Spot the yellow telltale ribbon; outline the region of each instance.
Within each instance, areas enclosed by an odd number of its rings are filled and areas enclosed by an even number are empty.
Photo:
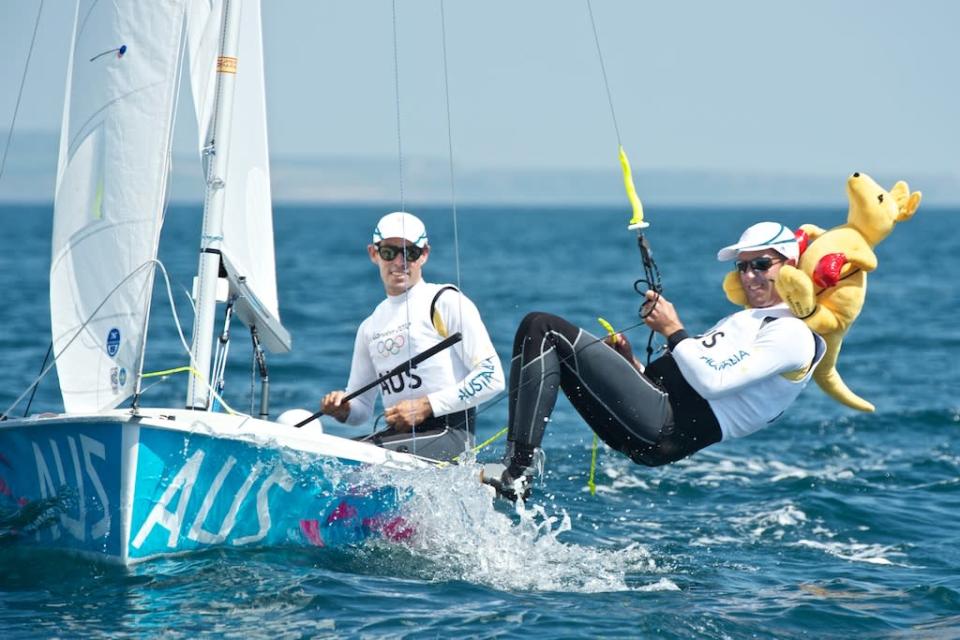
[[[594,433],[593,438],[591,462],[591,466],[588,481],[588,487],[591,496],[595,495],[596,491],[595,475],[598,446],[598,436]]]
[[[614,338],[614,342],[619,339],[617,333],[609,322],[602,317],[598,317],[597,319],[599,323],[607,332],[609,337]]]
[[[628,157],[622,145],[619,148],[619,157],[623,175],[625,189],[632,208],[632,216],[629,222],[628,228],[633,229],[644,228],[650,225],[644,221],[643,208],[635,187]]]
[[[591,495],[595,495],[596,491],[595,475],[596,473],[596,464],[598,452],[598,437],[594,432],[592,445],[591,462],[588,481],[588,487]],[[619,336],[612,325],[607,320],[602,317],[597,317],[598,322],[615,342],[619,340]],[[625,162],[625,157],[621,147],[621,157]],[[626,164],[626,172],[629,172],[629,166]],[[639,200],[637,200],[637,206],[639,206]],[[640,214],[642,217],[642,209]]]

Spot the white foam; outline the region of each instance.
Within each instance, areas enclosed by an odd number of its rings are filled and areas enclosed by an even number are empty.
[[[732,545],[737,545],[742,543],[742,539],[738,537],[721,535],[715,535],[713,536],[703,536],[692,541],[691,544],[694,546],[702,546],[706,547]]]
[[[769,533],[778,538],[782,538],[787,528],[795,527],[807,521],[807,517],[805,513],[792,504],[786,504],[785,506],[770,512],[732,518],[731,521],[736,525],[750,529],[750,534],[755,538],[759,538]]]
[[[666,578],[662,578],[655,583],[654,583],[637,588],[636,591],[680,591],[680,587],[678,586],[672,581]]]
[[[677,587],[660,582],[642,587],[628,584],[628,577],[635,581],[635,574],[660,573],[654,559],[643,546],[632,542],[623,548],[600,548],[562,542],[560,536],[572,530],[572,521],[567,512],[550,513],[534,500],[516,503],[511,512],[495,508],[492,490],[479,482],[479,467],[472,463],[455,467],[422,469],[393,476],[388,480],[402,492],[410,490],[401,512],[415,532],[403,545],[429,567],[430,578],[443,581],[461,580],[505,590],[600,592],[636,590],[666,590]],[[379,475],[377,482],[386,481],[383,469],[371,469],[368,473]]]
[[[687,480],[695,486],[709,486],[713,487],[732,484],[748,484],[761,480],[768,480],[772,482],[801,479],[812,479],[833,481],[848,480],[855,477],[857,469],[852,469],[846,464],[818,465],[811,469],[784,463],[778,460],[768,460],[757,458],[719,458],[710,452],[701,452],[692,458],[682,461],[675,466],[681,466]],[[859,470],[871,470],[871,467],[861,465]]]
[[[853,542],[823,542],[802,539],[795,544],[799,546],[821,550],[833,556],[847,560],[879,565],[892,565],[899,564],[892,561],[888,556],[904,556],[902,552],[896,550],[896,547],[876,544],[868,544]],[[901,564],[898,566],[907,566]]]

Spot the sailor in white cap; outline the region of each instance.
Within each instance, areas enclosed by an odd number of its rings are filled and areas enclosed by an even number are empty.
[[[475,407],[504,389],[504,376],[502,366],[475,304],[454,286],[428,283],[422,279],[422,269],[429,257],[430,247],[425,226],[419,218],[407,212],[393,212],[382,217],[373,231],[372,243],[367,246],[369,258],[378,267],[387,297],[358,328],[347,389],[326,394],[321,403],[323,413],[352,425],[360,425],[372,416],[378,391],[382,399],[387,430],[363,437],[385,447],[439,460],[450,460],[473,445]],[[358,389],[457,332],[463,336],[459,343],[421,362],[413,370],[390,377],[380,385],[349,401],[343,399],[351,390]]]
[[[763,308],[782,303],[774,284],[781,265],[786,264],[796,265],[799,258],[799,246],[794,234],[789,228],[779,223],[771,222],[763,222],[752,225],[743,232],[738,242],[721,249],[716,256],[719,261],[736,261],[742,284],[747,296],[750,308]]]
[[[734,260],[750,307],[727,316],[703,334],[689,337],[673,305],[661,295],[647,290],[643,311],[646,325],[667,338],[668,352],[644,369],[623,334],[602,341],[556,315],[533,313],[523,319],[515,339],[510,375],[508,449],[503,465],[488,465],[482,478],[511,500],[528,493],[533,465],[560,388],[599,438],[640,465],[657,466],[674,462],[718,441],[745,436],[769,425],[786,410],[807,384],[826,347],[823,340],[792,314],[773,286],[781,266],[798,261],[799,247],[792,231],[780,223],[764,222],[748,227],[737,242],[718,251],[718,260]]]

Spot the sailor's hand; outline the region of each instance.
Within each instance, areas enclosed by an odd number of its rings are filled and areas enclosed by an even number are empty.
[[[673,305],[666,298],[654,291],[648,290],[645,295],[647,301],[643,304],[641,311],[645,324],[653,330],[667,337],[684,328]]]
[[[401,401],[385,410],[384,415],[385,421],[398,432],[408,432],[414,427],[433,415],[433,411],[429,401],[426,397]]]
[[[324,415],[330,416],[340,422],[345,422],[349,415],[350,411],[350,405],[349,400],[344,400],[347,392],[342,391],[333,391],[324,396],[321,402],[321,409]]]
[[[629,360],[632,358],[633,354],[632,346],[626,336],[619,333],[614,333],[604,338],[604,343],[612,348],[625,358]]]
[[[635,358],[631,343],[624,334],[615,333],[604,338],[604,342],[636,368],[642,372],[643,368],[639,361]]]

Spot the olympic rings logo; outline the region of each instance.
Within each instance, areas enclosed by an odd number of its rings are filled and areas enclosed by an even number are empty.
[[[390,355],[397,355],[403,347],[405,343],[404,337],[402,335],[395,338],[388,338],[379,342],[378,341],[377,349],[379,354],[384,357],[388,357]]]

